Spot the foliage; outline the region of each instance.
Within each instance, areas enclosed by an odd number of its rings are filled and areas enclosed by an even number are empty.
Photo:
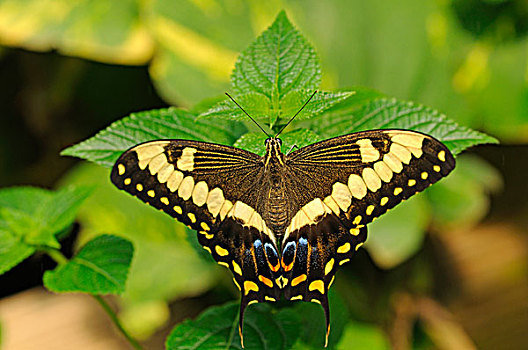
[[[63,185],[94,185],[97,189],[78,215],[85,244],[70,262],[60,256],[57,235],[71,225],[83,200],[88,197],[89,190],[82,187],[67,187],[55,192],[29,188],[0,190],[0,274],[41,249],[57,259],[60,266],[44,275],[45,287],[56,292],[83,292],[91,294],[123,294],[124,322],[137,334],[147,335],[166,320],[168,313],[165,303],[173,298],[194,296],[211,288],[217,278],[218,268],[193,250],[198,245],[187,242],[188,230],[157,211],[118,191],[109,184],[107,169],[84,165],[63,180]],[[99,32],[108,19],[104,16],[97,19],[103,25],[87,40],[75,32],[70,42],[65,40],[72,30],[62,18],[77,21],[79,6],[60,1],[54,5],[63,12],[63,18],[52,17],[47,23],[32,16],[35,23],[23,38],[4,35],[4,43],[42,50],[57,44],[61,52],[123,63],[145,62],[152,53],[153,41],[143,35],[148,30],[161,47],[151,66],[151,74],[165,95],[173,100],[183,97],[196,101],[203,90],[221,87],[239,44],[233,41],[229,48],[214,44],[233,32],[248,33],[246,21],[232,21],[226,26],[222,19],[211,21],[210,26],[197,27],[189,13],[198,15],[210,5],[202,3],[200,11],[184,2],[179,9],[164,0],[147,2],[142,9],[133,0],[126,3],[127,12],[116,35],[103,38]],[[237,101],[271,134],[279,132],[319,86],[323,79],[321,66],[314,48],[289,21],[284,11],[237,59],[231,77],[231,87]],[[323,139],[365,129],[394,128],[418,130],[442,140],[455,155],[474,145],[498,142],[494,138],[458,124],[432,108],[392,98],[372,89],[356,87],[335,91],[319,91],[281,135],[284,151],[296,146],[301,147]],[[161,138],[183,138],[233,145],[262,155],[265,137],[228,98],[205,99],[190,110],[172,108],[135,113],[114,123],[91,138],[64,150],[62,154],[85,159],[109,168],[121,153],[138,143]],[[474,160],[460,160],[458,175],[397,208],[370,226],[369,253],[379,268],[392,268],[407,260],[421,248],[427,226],[433,221],[446,225],[479,219],[486,205],[486,183],[499,181],[492,170]],[[285,348],[305,349],[319,348],[324,337],[324,322],[317,305],[301,303],[277,310],[268,305],[257,305],[249,310],[246,321],[246,347],[266,349]],[[208,309],[194,321],[186,321],[175,327],[167,340],[168,349],[196,347],[213,348],[240,348],[236,330],[238,307],[232,304]],[[376,326],[348,321],[347,307],[337,294],[331,294],[332,320],[331,347],[344,348],[352,341],[365,347],[382,349],[387,347],[387,340]],[[12,33],[6,23],[15,22],[24,6],[5,0],[0,3],[0,10],[6,10],[4,17],[0,17],[0,33]],[[168,83],[179,73],[189,84],[188,89],[175,91]],[[155,310],[147,325],[130,321],[145,310]],[[106,58],[87,48],[94,43],[110,49]],[[256,14],[262,5],[248,4],[241,5],[240,12]],[[152,24],[146,29],[138,18],[141,11],[147,12]],[[101,2],[83,3],[89,14],[97,13]],[[117,61],[122,52],[132,53],[128,62]],[[36,0],[28,0],[26,5],[34,10],[40,8]],[[371,61],[364,59],[363,69],[372,70]],[[224,63],[221,69],[214,68],[213,61]],[[385,72],[394,64],[383,61]],[[216,6],[229,7],[227,2],[219,1]],[[478,199],[473,206],[469,205],[477,193]],[[249,39],[240,34],[237,40]]]
[[[116,236],[108,235],[101,235],[86,244],[77,254],[74,258],[52,271],[47,271],[44,275],[43,281],[46,288],[55,292],[81,292],[93,294],[121,294],[125,289],[125,285],[133,253],[133,245],[127,240]]]
[[[525,77],[527,32],[524,24],[526,15],[521,1],[482,1],[464,0],[441,2],[433,0],[416,1],[405,0],[392,7],[386,0],[360,1],[334,0],[322,2],[314,0],[305,1],[279,0],[267,2],[235,2],[226,0],[193,2],[176,2],[169,0],[138,1],[130,0],[108,3],[104,0],[78,1],[56,0],[49,4],[40,0],[0,0],[0,44],[38,51],[57,50],[64,54],[115,64],[149,64],[150,75],[161,95],[174,104],[189,105],[228,87],[229,73],[236,61],[236,55],[256,33],[262,31],[281,8],[287,8],[298,25],[307,30],[310,38],[316,43],[324,63],[323,85],[328,88],[358,84],[370,86],[403,99],[416,100],[439,108],[463,124],[482,129],[508,140],[526,140],[528,88]],[[314,60],[306,60],[313,76],[303,83],[316,83]],[[236,68],[245,67],[247,62],[240,61]],[[308,58],[314,50],[303,52]],[[115,19],[114,13],[120,13],[119,20]]]
[[[30,187],[15,187],[0,190],[0,274],[5,272],[15,266],[41,248],[57,248],[61,247],[55,236],[73,223],[76,214],[82,202],[86,199],[90,192],[90,188],[82,187],[75,188],[71,187],[56,192]]]
[[[166,348],[171,350],[195,348],[206,349],[241,349],[241,341],[238,332],[238,319],[239,307],[238,303],[230,303],[225,306],[211,307],[193,321],[185,321],[174,328],[167,339]],[[273,312],[271,306],[266,304],[253,306],[245,319],[244,344],[247,349],[290,349],[300,333],[300,327],[297,313],[287,308]]]

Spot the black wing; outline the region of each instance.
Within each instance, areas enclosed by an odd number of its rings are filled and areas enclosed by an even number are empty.
[[[333,281],[337,267],[349,261],[353,253],[363,244],[367,236],[366,224],[407,198],[424,189],[448,174],[455,167],[455,160],[445,145],[430,136],[417,132],[402,130],[373,130],[338,137],[307,146],[292,153],[286,158],[289,202],[297,207],[284,235],[282,261],[286,283],[284,293],[287,298],[321,303],[325,311],[328,326],[329,317],[327,291]]]
[[[260,199],[266,197],[259,194],[267,191],[266,182],[261,180],[264,175],[262,158],[252,153],[231,147],[201,142],[182,140],[160,140],[140,144],[123,153],[114,166],[111,175],[112,182],[119,188],[126,191],[147,203],[165,212],[198,232],[198,239],[203,248],[210,252],[215,260],[232,271],[235,283],[241,291],[242,295],[240,325],[242,325],[243,315],[246,306],[254,302],[274,301],[279,298],[280,290],[276,283],[280,266],[276,240],[273,233],[268,227],[257,209],[261,206]]]

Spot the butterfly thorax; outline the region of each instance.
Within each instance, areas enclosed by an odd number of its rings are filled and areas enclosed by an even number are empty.
[[[284,174],[284,155],[281,151],[281,140],[277,138],[270,138],[266,140],[266,153],[264,157],[265,171],[266,176],[269,182],[268,203],[268,207],[265,215],[265,219],[268,223],[272,231],[279,235],[285,231],[289,217],[288,214],[285,195],[285,191],[283,178]]]

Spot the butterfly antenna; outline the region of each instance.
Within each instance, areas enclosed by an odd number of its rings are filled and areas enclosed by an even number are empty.
[[[276,137],[278,137],[282,132],[295,118],[304,108],[311,100],[315,95],[318,91],[317,90],[313,92],[313,93],[309,98],[303,105],[295,114],[280,130],[275,136]]]
[[[242,110],[250,119],[252,121],[257,125],[260,129],[264,133],[270,138],[272,137],[255,121],[240,105],[235,101],[233,97],[232,97],[226,92],[224,93]]]

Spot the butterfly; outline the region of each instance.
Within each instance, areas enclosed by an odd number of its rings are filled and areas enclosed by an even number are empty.
[[[111,172],[111,181],[119,188],[175,218],[197,232],[199,242],[219,264],[231,270],[235,284],[241,292],[239,331],[242,343],[243,316],[247,305],[262,302],[275,302],[281,298],[319,303],[324,310],[326,321],[326,346],[330,329],[328,291],[334,280],[338,267],[348,262],[367,239],[367,224],[403,201],[449,174],[455,166],[455,159],[446,146],[431,136],[415,131],[391,129],[363,131],[329,139],[306,146],[287,154],[281,151],[281,138],[271,137],[265,141],[266,153],[262,156],[237,148],[213,143],[174,139],[150,141],[134,146],[119,157]]]

